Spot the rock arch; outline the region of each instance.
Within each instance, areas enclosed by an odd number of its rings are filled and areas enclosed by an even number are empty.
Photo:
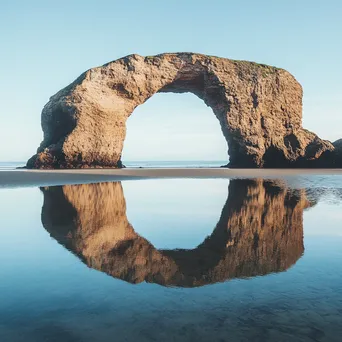
[[[334,149],[330,142],[321,140],[314,134],[302,128],[302,88],[292,75],[285,70],[252,62],[238,61],[192,53],[171,53],[144,57],[134,54],[86,71],[70,85],[53,95],[43,109],[41,118],[44,138],[36,154],[27,162],[27,167],[34,168],[120,167],[122,150],[126,132],[125,123],[136,107],[158,92],[191,92],[203,100],[206,105],[211,107],[221,126],[222,133],[227,141],[231,167],[271,167],[278,166],[272,160],[282,161],[282,166],[290,166],[301,161],[314,160],[320,157],[323,153]]]

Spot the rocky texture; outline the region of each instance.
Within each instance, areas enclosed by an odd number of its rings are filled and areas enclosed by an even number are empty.
[[[334,149],[334,153],[333,151],[334,156],[335,157],[331,158],[333,166],[334,167],[342,168],[342,139],[339,139],[333,143]]]
[[[312,133],[302,128],[302,88],[292,75],[283,69],[244,61],[238,61],[192,53],[171,53],[145,57],[134,54],[87,71],[71,84],[54,95],[44,107],[41,120],[44,138],[36,154],[27,163],[28,168],[72,168],[95,167],[121,167],[121,155],[126,132],[126,121],[136,107],[158,92],[193,93],[203,100],[207,106],[211,107],[221,126],[222,132],[227,141],[231,167],[280,167],[303,166],[322,166],[320,160],[324,160],[334,148],[330,142],[322,140]]]
[[[338,139],[340,140],[336,140],[333,144],[334,148],[340,152],[342,149],[342,139]]]
[[[304,251],[303,240],[303,209],[311,205],[303,191],[291,191],[283,185],[262,180],[232,180],[229,185],[229,194],[218,222],[212,233],[195,249],[158,250],[148,241],[136,233],[126,217],[126,206],[121,183],[109,183],[85,185],[66,185],[62,187],[42,188],[44,196],[44,204],[42,210],[42,223],[51,236],[71,251],[90,267],[100,270],[112,276],[132,283],[151,282],[167,286],[193,287],[227,280],[238,277],[248,277],[286,270],[300,258]]]

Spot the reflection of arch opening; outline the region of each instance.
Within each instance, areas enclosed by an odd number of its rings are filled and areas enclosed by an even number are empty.
[[[153,161],[184,161],[189,162],[189,165],[207,165],[206,161],[215,162],[210,164],[219,166],[223,164],[227,164],[227,144],[226,140],[222,134],[219,120],[214,116],[211,108],[207,106],[195,96],[189,93],[180,96],[179,94],[167,94],[157,93],[150,99],[143,104],[137,107],[127,121],[126,126],[127,130],[124,145],[122,158],[123,164],[129,165],[133,161],[138,165],[144,165],[144,162]]]

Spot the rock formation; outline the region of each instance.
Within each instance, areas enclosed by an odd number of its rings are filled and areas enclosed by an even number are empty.
[[[311,205],[303,192],[290,190],[283,185],[263,180],[231,180],[227,199],[217,224],[212,233],[195,249],[158,250],[148,241],[136,233],[126,217],[126,205],[120,182],[85,185],[66,185],[62,187],[42,188],[44,199],[42,211],[42,223],[51,236],[91,267],[131,283],[150,282],[166,286],[195,287],[239,277],[248,277],[286,270],[300,258],[304,251],[303,240],[303,209]]]
[[[145,57],[134,54],[86,71],[72,83],[51,97],[43,109],[41,119],[44,138],[36,154],[27,163],[27,168],[74,168],[97,167],[122,167],[121,157],[126,131],[126,121],[135,109],[156,93],[161,92],[191,92],[203,100],[206,105],[211,107],[221,126],[222,132],[227,141],[231,167],[277,167],[322,166],[328,165],[334,147],[330,142],[322,140],[312,133],[302,128],[302,88],[292,75],[283,69],[244,61],[238,61],[192,53],[171,53]]]
[[[333,153],[334,155],[331,162],[333,167],[335,167],[342,168],[342,139],[339,139],[333,143],[334,149]]]

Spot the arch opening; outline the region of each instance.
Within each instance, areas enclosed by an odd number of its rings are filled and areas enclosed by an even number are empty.
[[[172,88],[164,89],[154,95],[144,103],[136,108],[126,122],[126,137],[124,143],[122,157],[122,163],[127,166],[163,167],[181,166],[185,167],[198,166],[222,166],[228,163],[227,141],[221,131],[220,123],[210,107],[206,106],[195,92],[191,93],[187,90],[183,92],[182,87],[176,86],[178,91],[174,92]]]

